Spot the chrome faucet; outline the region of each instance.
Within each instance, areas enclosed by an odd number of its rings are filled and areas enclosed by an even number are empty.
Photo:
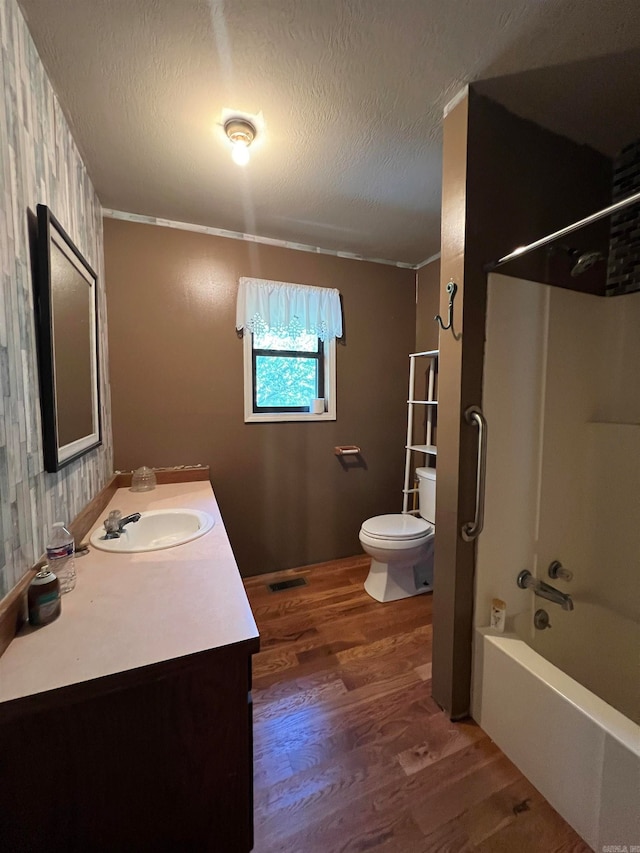
[[[522,570],[517,577],[517,585],[522,589],[529,589],[533,590],[534,594],[556,604],[558,604],[566,611],[572,611],[574,607],[571,596],[562,592],[554,587],[536,578],[527,570]]]
[[[105,534],[104,539],[114,539],[119,538],[124,531],[125,525],[139,521],[141,517],[141,513],[136,513],[123,517],[119,510],[113,510],[104,521]]]

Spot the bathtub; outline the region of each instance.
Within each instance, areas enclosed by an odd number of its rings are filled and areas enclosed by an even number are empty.
[[[532,613],[522,613],[514,620],[517,634],[546,659],[635,723],[640,724],[640,622],[616,609],[589,602],[579,590],[578,581],[574,581],[578,591],[574,594],[575,610],[566,613],[553,605],[546,605],[553,627],[549,630],[534,630]],[[547,604],[537,597],[534,604],[536,609]],[[564,584],[566,591],[571,588]]]
[[[515,634],[497,634],[487,627],[475,630],[472,714],[478,723],[550,803],[594,850],[640,848],[640,727],[540,655]],[[640,676],[636,667],[635,678]]]

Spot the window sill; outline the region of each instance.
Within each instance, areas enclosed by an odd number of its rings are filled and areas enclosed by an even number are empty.
[[[258,414],[254,413],[245,416],[245,423],[261,423],[284,422],[305,422],[336,421],[336,414],[331,412],[327,412],[320,414],[316,414],[304,412],[286,413],[271,413]]]

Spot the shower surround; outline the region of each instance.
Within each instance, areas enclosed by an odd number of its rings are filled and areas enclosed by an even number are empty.
[[[640,552],[640,390],[633,372],[640,359],[640,293],[605,299],[493,274],[489,279],[483,406],[489,427],[485,529],[479,540],[476,580],[473,716],[595,850],[607,844],[633,844],[640,837],[637,798],[640,787],[640,690],[636,671],[640,646],[640,596],[636,579]],[[571,613],[516,587],[517,574],[524,569],[571,595],[575,608]],[[507,635],[497,636],[487,628],[492,597],[507,601]],[[573,572],[573,581],[550,580],[546,571],[554,559]],[[533,627],[534,610],[546,609],[552,628],[539,631]]]

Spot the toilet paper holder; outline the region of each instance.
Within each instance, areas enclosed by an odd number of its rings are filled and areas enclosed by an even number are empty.
[[[334,452],[336,456],[357,455],[361,455],[361,448],[355,445],[346,445],[342,446],[334,446]]]

